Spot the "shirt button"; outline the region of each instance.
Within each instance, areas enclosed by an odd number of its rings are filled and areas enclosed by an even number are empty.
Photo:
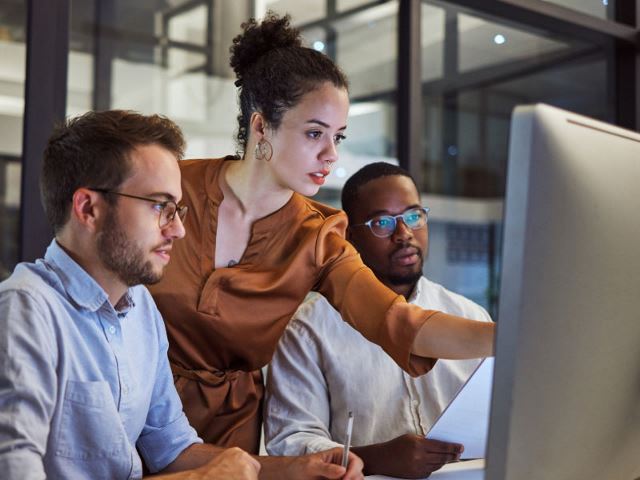
[[[111,334],[115,334],[116,330],[117,329],[113,326],[110,326],[109,329],[108,329]]]

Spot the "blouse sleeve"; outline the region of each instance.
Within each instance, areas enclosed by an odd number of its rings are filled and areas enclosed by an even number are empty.
[[[325,296],[348,323],[370,341],[379,345],[388,353],[399,366],[413,376],[421,375],[429,371],[435,364],[435,359],[412,355],[411,350],[417,333],[428,319],[439,312],[432,310],[425,310],[417,306],[407,303],[404,297],[397,294],[381,283],[369,268],[364,265],[357,251],[345,238],[347,222],[346,215],[341,212],[326,219],[318,234],[315,251],[315,258],[320,274],[315,289]]]

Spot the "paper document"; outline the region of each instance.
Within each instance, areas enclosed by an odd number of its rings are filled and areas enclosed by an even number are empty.
[[[484,458],[488,433],[489,417],[493,375],[494,359],[490,357],[485,359],[477,368],[465,384],[436,421],[428,433],[426,438],[464,444],[464,449],[461,459]]]

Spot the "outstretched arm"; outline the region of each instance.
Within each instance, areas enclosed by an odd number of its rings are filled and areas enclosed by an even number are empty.
[[[370,269],[365,266],[355,250],[338,232],[339,222],[331,225],[328,221],[319,236],[316,257],[323,274],[319,279],[316,289],[325,296],[347,322],[370,341],[379,345],[406,371],[412,375],[422,375],[431,369],[436,359],[464,359],[485,357],[493,354],[494,326],[445,314],[439,311],[426,309],[411,304],[381,283]]]
[[[488,357],[494,354],[495,323],[476,321],[439,312],[430,316],[427,322],[422,325],[415,338],[412,350],[413,354],[425,357],[449,359],[462,359]]]

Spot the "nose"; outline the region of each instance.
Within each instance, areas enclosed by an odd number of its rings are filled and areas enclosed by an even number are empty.
[[[392,240],[396,242],[401,243],[405,242],[409,240],[413,237],[413,230],[409,227],[406,224],[402,218],[396,218],[396,227],[392,236]]]
[[[184,224],[182,220],[178,214],[176,214],[172,221],[163,229],[163,234],[168,237],[174,239],[178,239],[183,238],[186,234],[186,230]]]
[[[326,163],[330,165],[334,163],[338,160],[338,155],[337,146],[332,139],[325,148],[322,153],[321,159],[322,163]]]

